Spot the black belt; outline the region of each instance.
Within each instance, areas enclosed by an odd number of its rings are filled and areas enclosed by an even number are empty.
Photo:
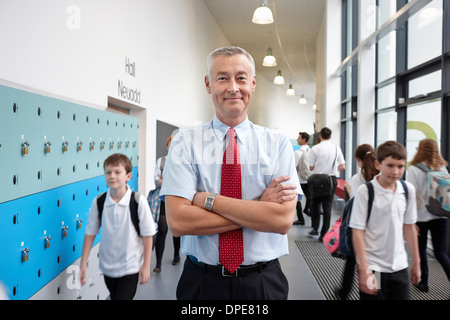
[[[270,265],[273,262],[277,260],[277,259],[265,262],[257,263],[253,265],[246,265],[242,266],[237,269],[231,274],[224,266],[220,265],[211,265],[203,263],[198,261],[196,257],[192,256],[188,256],[189,260],[196,265],[203,268],[208,272],[212,272],[220,275],[224,277],[239,277],[248,275],[256,272],[260,272]]]

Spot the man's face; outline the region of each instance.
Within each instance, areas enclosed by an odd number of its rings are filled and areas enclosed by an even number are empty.
[[[300,145],[304,145],[305,143],[305,139],[303,139],[302,135],[299,135],[297,139],[298,144]]]
[[[222,122],[227,123],[231,120],[238,123],[242,122],[245,119],[250,101],[256,85],[256,78],[252,73],[252,67],[251,63],[245,55],[238,54],[231,56],[216,56],[213,60],[211,65],[209,79],[205,76],[205,82],[208,93],[211,94],[216,111],[216,115]]]

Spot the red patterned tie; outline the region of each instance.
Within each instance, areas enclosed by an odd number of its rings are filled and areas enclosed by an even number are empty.
[[[233,198],[240,199],[242,198],[241,185],[241,170],[239,153],[235,137],[236,137],[235,129],[231,128],[227,131],[227,135],[229,138],[229,143],[225,150],[223,158],[221,184],[221,195]],[[219,234],[219,261],[231,274],[241,265],[244,260],[243,238],[242,229],[235,230]]]

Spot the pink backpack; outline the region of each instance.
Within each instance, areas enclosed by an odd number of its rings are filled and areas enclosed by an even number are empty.
[[[323,242],[328,252],[330,252],[332,255],[338,253],[339,245],[339,238],[341,222],[342,217],[340,217],[330,228],[323,238]]]

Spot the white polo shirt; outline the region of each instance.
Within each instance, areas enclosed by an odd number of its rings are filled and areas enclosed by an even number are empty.
[[[310,148],[306,143],[306,145],[302,145],[299,149],[294,152],[295,162],[295,166],[297,169],[297,173],[298,173],[299,165],[300,165],[300,161],[302,161],[302,157],[306,154],[304,153],[307,152],[311,149]],[[301,184],[305,184],[307,183],[307,179],[305,179],[301,178],[299,174],[298,175],[298,177]]]
[[[143,260],[143,249],[142,240],[137,233],[135,228],[131,220],[131,215],[129,206],[131,194],[131,189],[127,186],[128,190],[119,202],[116,203],[110,196],[110,191],[108,190],[105,201],[102,215],[101,228],[101,240],[99,252],[99,262],[100,268],[104,274],[110,277],[116,278],[131,274],[139,273]],[[152,236],[156,233],[156,229],[147,200],[141,195],[138,204],[138,210],[139,224],[141,236]],[[88,219],[85,231],[86,235],[95,235],[99,233],[100,225],[98,207],[95,197],[91,205]]]
[[[406,182],[408,189],[408,200],[407,202],[402,184],[398,181],[395,192],[384,188],[378,183],[377,176],[371,181],[374,187],[374,197],[371,214],[368,222],[366,226],[368,207],[368,190],[365,184],[361,185],[358,189],[354,200],[350,222],[350,227],[361,230],[365,230],[364,236],[366,251],[366,255],[369,265],[375,266],[381,272],[391,273],[399,271],[408,267],[407,254],[405,249],[403,229],[404,224],[414,224],[417,218],[416,199],[415,187],[411,183]]]
[[[336,176],[338,175],[338,166],[346,163],[343,155],[341,149],[329,140],[325,140],[311,148],[309,156],[309,165],[314,167],[313,174],[326,174]]]

